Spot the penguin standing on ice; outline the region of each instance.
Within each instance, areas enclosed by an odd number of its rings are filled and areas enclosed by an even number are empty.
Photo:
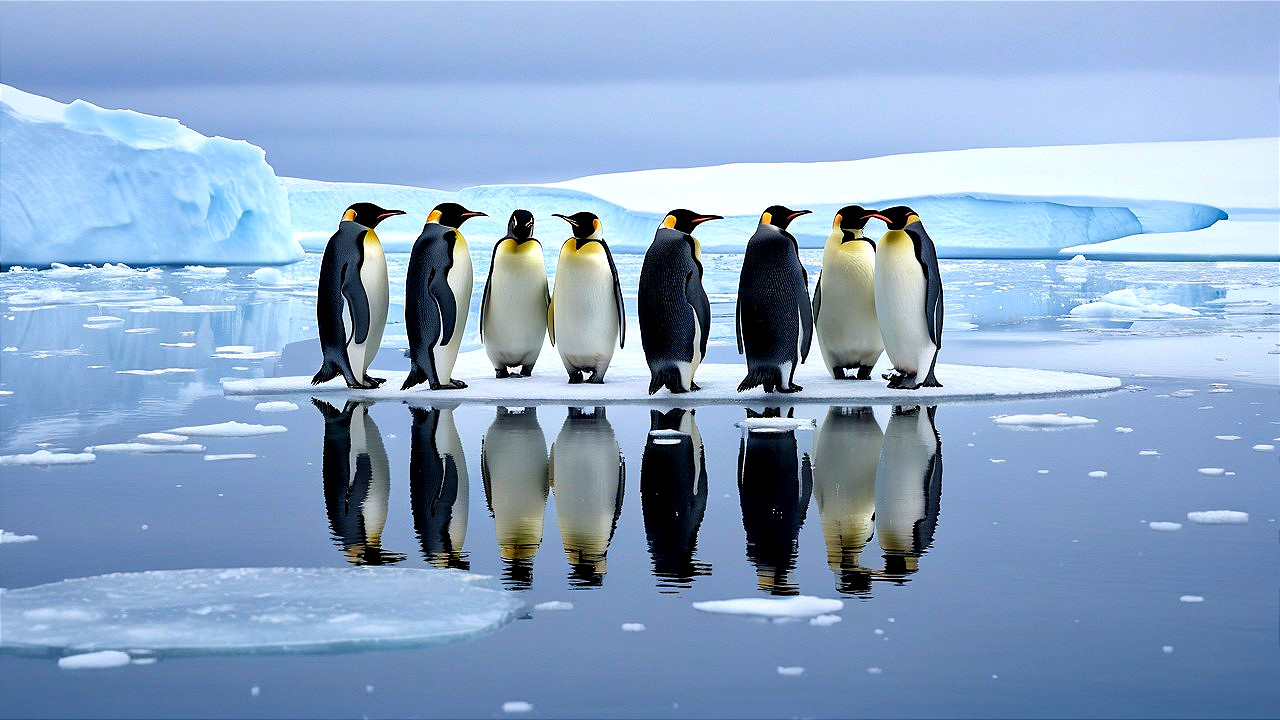
[[[386,260],[380,241],[373,229],[385,218],[406,213],[400,210],[387,210],[371,203],[360,202],[349,206],[344,212],[337,231],[326,244],[320,271],[317,298],[317,327],[323,354],[323,364],[312,380],[313,385],[328,381],[341,374],[349,388],[370,388],[379,386],[386,379],[369,377],[367,371],[379,348],[387,317],[389,299]]]
[[[467,219],[487,215],[482,212],[468,210],[460,204],[448,202],[437,205],[430,213],[422,232],[414,244],[408,267],[405,311],[411,369],[401,389],[405,390],[427,381],[431,390],[466,388],[466,383],[451,377],[465,328],[472,290],[472,264],[466,241],[459,228]]]
[[[935,376],[937,356],[941,345],[943,325],[943,290],[935,247],[916,213],[907,206],[896,206],[885,210],[868,212],[863,219],[876,218],[885,221],[889,228],[878,243],[874,279],[876,313],[886,349],[894,369],[883,376],[890,388],[911,389],[942,386]]]
[[[547,328],[547,311],[550,301],[542,244],[533,236],[534,216],[527,210],[517,209],[510,216],[507,234],[495,244],[480,307],[480,337],[498,379],[512,377],[509,368],[518,367],[521,378],[530,376],[540,353]]]
[[[814,323],[825,364],[835,379],[869,379],[874,365],[884,349],[876,313],[874,278],[876,258],[876,243],[862,233],[870,211],[856,205],[843,207],[836,215],[824,249],[822,269],[817,282],[813,300]]]
[[[615,341],[625,348],[625,308],[617,271],[612,255],[603,238],[601,221],[595,214],[583,211],[570,216],[554,214],[572,225],[572,235],[562,246],[558,261],[555,282],[547,315],[548,332],[552,345],[557,348],[571,383],[603,383],[605,373],[612,359]]]
[[[799,259],[797,240],[786,230],[793,219],[812,211],[804,210],[795,211],[775,204],[762,213],[758,227],[748,242],[743,261],[736,310],[737,350],[747,358],[748,374],[737,388],[739,392],[763,385],[765,392],[793,393],[803,389],[793,381],[796,366],[807,358],[812,339],[813,317],[805,270]]]
[[[702,284],[703,270],[699,243],[692,233],[700,223],[723,218],[715,215],[702,215],[686,209],[676,209],[667,214],[644,258],[639,281],[637,303],[643,350],[651,373],[650,395],[663,386],[675,394],[700,389],[694,381],[694,375],[706,352],[711,316],[709,300]]]

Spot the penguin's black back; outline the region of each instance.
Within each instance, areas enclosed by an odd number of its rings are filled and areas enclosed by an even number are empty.
[[[449,528],[459,491],[459,478],[455,460],[450,454],[441,455],[435,442],[440,410],[411,407],[412,417],[410,459],[410,499],[414,526],[424,554],[429,561],[439,558],[447,558],[457,550],[449,533]]]
[[[642,344],[646,358],[652,363],[654,359],[692,361],[695,329],[695,314],[707,316],[700,319],[702,327],[702,344],[700,351],[705,354],[706,337],[709,333],[710,315],[709,303],[702,285],[702,268],[693,254],[693,240],[688,234],[669,228],[660,228],[645,255],[639,280],[637,302]]]
[[[757,363],[775,365],[790,361],[799,364],[797,349],[811,334],[811,305],[808,297],[807,276],[799,260],[796,241],[790,234],[770,225],[760,225],[749,241],[745,250],[738,295],[738,318],[740,343],[750,366]],[[806,342],[800,352],[808,351]]]
[[[448,274],[453,262],[453,249],[456,238],[456,230],[437,223],[427,223],[414,244],[408,266],[406,282],[406,331],[409,341],[410,355],[416,365],[424,367],[430,362],[425,355],[433,346],[446,344],[451,338],[458,309],[448,281]]]
[[[322,348],[329,350],[345,347],[347,340],[343,317],[345,299],[343,294],[344,284],[350,284],[354,272],[354,281],[363,300],[363,320],[367,334],[368,316],[368,301],[359,277],[359,270],[363,260],[363,238],[368,229],[353,221],[342,221],[334,235],[329,240],[324,250],[319,276],[317,299],[317,329]],[[361,320],[358,307],[353,307],[351,313],[354,325],[358,328]],[[357,298],[354,304],[358,306],[362,298]]]

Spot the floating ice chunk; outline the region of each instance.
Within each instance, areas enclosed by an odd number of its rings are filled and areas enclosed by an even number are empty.
[[[260,686],[255,685],[250,688],[250,695],[253,697],[259,697],[261,692]]]
[[[997,425],[1013,428],[1024,429],[1056,429],[1070,427],[1090,426],[1096,424],[1098,420],[1082,416],[1068,415],[1063,413],[1055,414],[1029,414],[999,415],[992,418]]]
[[[647,629],[643,623],[628,622],[621,625],[621,629],[626,632],[641,632]]]
[[[561,611],[572,610],[574,606],[573,603],[564,601],[546,601],[534,605],[533,608],[536,611]]]
[[[1148,526],[1151,530],[1161,532],[1171,532],[1180,530],[1182,527],[1182,523],[1163,521],[1155,521],[1148,523]]]
[[[194,444],[154,444],[133,442],[106,444],[86,447],[85,452],[97,453],[104,452],[139,453],[147,454],[170,453],[202,453],[205,449],[204,445]]]
[[[14,346],[7,346],[3,348],[3,352],[18,352],[19,348],[18,348]]]
[[[1174,303],[1161,304],[1142,300],[1131,287],[1107,293],[1096,301],[1082,304],[1071,309],[1069,315],[1075,317],[1128,319],[1199,316],[1199,312]]]
[[[270,401],[257,403],[254,408],[257,412],[289,412],[298,410],[299,406],[293,402],[285,401]]]
[[[744,419],[735,423],[736,427],[742,428],[752,431],[780,431],[803,430],[812,430],[816,428],[814,419],[809,418],[757,417]]]
[[[226,275],[230,269],[226,267],[208,267],[200,265],[187,265],[177,272],[184,274],[191,275],[219,277]]]
[[[131,664],[144,666],[154,664],[159,660],[154,657],[144,657],[142,658],[131,658]]]
[[[803,674],[805,670],[805,668],[801,666],[777,666],[776,671],[778,675],[792,677],[797,677]]]
[[[22,535],[0,529],[0,544],[13,543],[21,543],[32,542],[38,540],[38,536],[32,534]]]
[[[171,374],[193,373],[197,371],[190,368],[164,368],[160,369],[150,369],[152,370],[142,369],[119,370],[115,373],[117,374],[148,376],[155,376]]]
[[[204,456],[204,460],[209,461],[220,461],[246,459],[252,459],[257,457],[257,455],[253,453],[228,453],[226,454],[207,454]]]
[[[1197,469],[1199,473],[1206,476],[1221,476],[1226,472],[1224,468],[1206,467]]]
[[[276,652],[339,652],[381,647],[422,646],[464,640],[491,632],[512,620],[523,603],[495,587],[490,578],[453,570],[394,568],[236,568],[123,573],[76,579],[7,591],[0,612],[4,632],[0,646],[44,650],[71,648],[127,650],[140,647],[159,652],[194,654]],[[357,622],[329,623],[328,619],[358,613],[362,618]],[[272,621],[291,617],[298,622]]]
[[[263,285],[272,286],[278,286],[287,284],[282,272],[278,269],[273,267],[263,267],[249,274],[250,278]]]
[[[287,432],[287,427],[280,425],[267,425],[244,423],[236,421],[228,421],[223,423],[198,426],[191,426],[175,428],[165,431],[171,433],[191,436],[210,437],[247,437]]]
[[[35,466],[82,464],[92,463],[97,457],[91,452],[75,453],[55,453],[44,450],[39,450],[33,453],[0,456],[0,465]]]
[[[878,667],[867,667],[867,674],[877,675],[882,674],[883,670]]]
[[[1125,426],[1118,426],[1113,430],[1117,433],[1125,434],[1133,432],[1133,428]]]
[[[820,626],[824,627],[833,625],[842,621],[841,615],[824,614],[813,617],[809,620],[809,624],[815,626]]]
[[[1275,445],[1271,444],[1254,444],[1251,449],[1255,451],[1262,452],[1271,452],[1275,450]]]
[[[1214,439],[1225,441],[1233,441],[1241,439],[1241,436],[1235,435],[1216,435]]]
[[[711,613],[737,615],[745,615],[774,618],[778,617],[807,618],[836,612],[842,609],[844,604],[841,600],[802,596],[775,599],[757,598],[747,598],[713,601],[693,602],[694,610]]]
[[[1096,470],[1088,473],[1089,478],[1104,479],[1108,477],[1108,472],[1100,470]]]
[[[525,701],[508,701],[503,703],[502,707],[503,713],[527,713],[532,711],[534,706],[530,703]]]
[[[1185,603],[1200,603],[1204,601],[1204,597],[1196,595],[1181,595],[1179,601]]]
[[[179,348],[183,349],[196,347],[194,342],[161,342],[159,346],[167,348]]]
[[[130,663],[130,656],[124,652],[113,650],[105,650],[61,657],[57,662],[58,668],[67,670],[90,669],[99,669],[121,667]]]
[[[1195,511],[1187,513],[1187,519],[1196,524],[1248,524],[1249,516],[1247,512],[1224,510],[1212,510],[1210,511]]]
[[[156,432],[144,433],[137,435],[138,440],[151,443],[182,443],[189,439],[188,436],[169,433]]]
[[[1150,449],[1146,449],[1144,450],[1140,450],[1138,454],[1141,456],[1160,456],[1161,454],[1158,450]]]

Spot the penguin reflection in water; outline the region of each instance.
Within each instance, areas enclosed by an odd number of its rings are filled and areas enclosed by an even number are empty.
[[[615,340],[619,347],[625,347],[625,305],[614,259],[603,237],[601,220],[591,212],[580,212],[570,216],[554,214],[572,226],[572,236],[562,245],[557,265],[555,282],[547,315],[548,332],[551,343],[558,350],[571,384],[585,382],[602,383],[614,352]]]
[[[756,567],[759,588],[775,595],[796,595],[799,588],[790,582],[789,574],[795,568],[799,534],[805,519],[812,492],[813,476],[809,455],[799,458],[795,429],[751,428],[740,442],[738,462],[738,484],[744,527],[747,539],[747,556]],[[747,410],[748,417],[780,417],[780,409],[772,408],[760,414]]]
[[[828,565],[836,575],[839,592],[865,595],[869,591],[873,570],[862,565],[861,553],[874,534],[877,465],[882,451],[883,433],[870,407],[838,407],[832,406],[814,437],[814,492],[824,534]]]
[[[436,567],[468,569],[470,564],[463,550],[468,521],[468,479],[465,459],[451,409],[411,407],[412,418],[409,473],[411,510],[415,529],[426,561]]]
[[[876,508],[875,521],[878,540],[884,556],[884,574],[891,579],[901,580],[918,569],[918,560],[932,544],[939,516],[942,487],[942,444],[935,422],[936,407],[895,406],[886,430],[876,475]]]
[[[799,259],[797,240],[786,230],[793,219],[812,211],[791,209],[775,204],[762,213],[758,227],[748,242],[744,255],[736,308],[737,350],[747,358],[748,374],[737,388],[739,392],[760,386],[767,392],[793,393],[804,389],[793,382],[796,367],[807,358],[812,339],[813,315],[805,270]]]
[[[874,281],[876,260],[876,242],[863,234],[870,211],[854,204],[840,209],[833,219],[832,231],[825,244],[822,267],[813,296],[814,325],[825,364],[835,379],[870,379],[873,367],[883,351],[883,342],[877,318]]]
[[[465,388],[467,384],[451,376],[465,329],[472,290],[472,264],[467,244],[459,228],[468,219],[486,214],[469,210],[457,203],[447,202],[438,205],[429,213],[426,224],[413,246],[407,272],[405,313],[411,369],[401,389],[406,390],[425,381],[432,390]]]
[[[555,500],[557,521],[570,571],[570,582],[579,587],[601,586],[606,572],[606,555],[622,507],[625,479],[625,464],[612,427],[606,417],[604,406],[593,410],[571,407],[550,452],[549,477]]]
[[[651,427],[642,456],[640,484],[644,524],[655,575],[660,588],[689,588],[695,576],[710,575],[710,565],[694,561],[698,531],[704,515],[708,496],[707,473],[702,440],[692,410],[676,408],[664,413],[658,410],[650,410]]]
[[[913,389],[942,386],[935,376],[937,357],[941,345],[944,313],[943,290],[935,247],[916,213],[907,206],[897,206],[879,211],[870,211],[863,217],[883,220],[889,227],[877,246],[874,286],[875,306],[885,348],[894,369],[883,376],[890,388]]]
[[[534,217],[528,210],[517,209],[511,214],[506,235],[495,244],[480,307],[480,339],[499,379],[511,377],[511,368],[518,368],[518,377],[531,376],[546,335],[550,298],[541,242],[533,237]]]
[[[379,349],[387,317],[389,298],[386,260],[380,241],[374,229],[386,217],[405,214],[400,210],[387,210],[371,203],[355,203],[344,211],[337,231],[326,244],[320,269],[317,298],[317,329],[323,353],[323,364],[312,380],[313,385],[329,381],[341,374],[349,388],[371,388],[379,386],[386,379],[371,377],[366,373]]]
[[[523,590],[531,585],[534,559],[543,539],[544,519],[549,488],[548,461],[545,437],[537,419],[537,407],[531,406],[522,408],[497,407],[494,420],[481,441],[481,466],[484,490],[489,509],[493,516],[500,557],[505,566],[503,580],[508,590]]]
[[[643,350],[651,373],[650,394],[665,386],[673,394],[701,389],[694,381],[694,375],[706,352],[711,320],[710,303],[703,286],[703,271],[699,241],[691,234],[700,223],[723,218],[715,215],[703,215],[684,209],[676,209],[667,214],[645,255],[638,285],[637,305]]]
[[[389,464],[380,432],[368,413],[369,404],[347,400],[342,411],[314,397],[312,401],[324,419],[324,433],[322,457],[322,475],[326,509],[334,540],[342,549],[347,560],[354,565],[379,565],[395,563],[405,559],[403,554],[382,550],[381,539],[387,516],[389,489]]]

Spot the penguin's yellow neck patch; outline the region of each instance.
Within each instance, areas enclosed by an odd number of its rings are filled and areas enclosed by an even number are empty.
[[[344,221],[354,221],[356,217],[356,211],[352,209],[349,209],[344,212],[342,219]]]
[[[919,216],[913,213],[908,215],[906,224],[909,225],[915,222],[919,222],[920,220]]]
[[[676,222],[676,218],[672,215],[668,215],[663,219],[662,227],[670,229],[674,229]]]
[[[760,224],[766,224],[773,225],[772,219],[773,220],[771,213],[765,211],[760,218]]]
[[[429,213],[427,220],[428,223],[438,223],[441,217],[442,217],[442,213],[438,210],[434,210]]]
[[[836,214],[833,221],[833,230],[840,230],[840,225],[842,221],[842,217],[840,214]]]

